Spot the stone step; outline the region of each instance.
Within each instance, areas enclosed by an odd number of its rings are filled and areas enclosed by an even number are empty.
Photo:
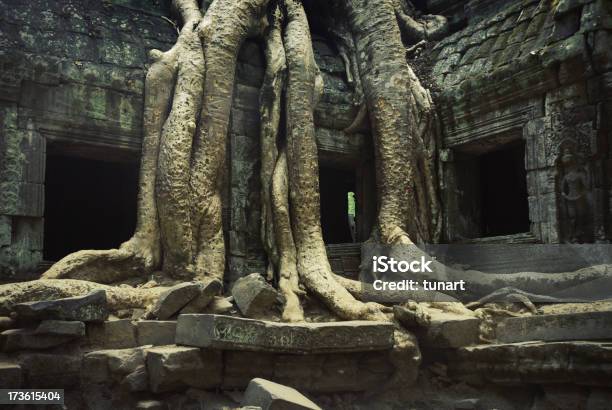
[[[230,350],[265,351],[281,353],[293,353],[298,354],[366,351],[392,349],[394,329],[392,323],[364,321],[289,324],[208,314],[179,315],[177,326],[176,343],[191,346]]]
[[[537,342],[507,343],[464,347],[448,353],[448,374],[452,377],[473,384],[493,383],[507,385],[526,384],[551,384],[562,383],[595,386],[612,386],[612,342],[581,341],[569,342]]]
[[[602,311],[598,312],[587,312],[520,317],[506,319],[499,324],[496,332],[498,341],[507,343],[539,340],[548,341],[591,340],[599,340],[612,339],[612,311]]]

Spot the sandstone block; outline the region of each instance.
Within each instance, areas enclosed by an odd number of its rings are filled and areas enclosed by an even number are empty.
[[[79,386],[80,382],[81,362],[81,354],[64,354],[36,352],[24,352],[18,354],[18,362],[22,368],[25,379],[24,385],[39,388],[70,389]]]
[[[223,286],[220,280],[214,279],[207,282],[198,282],[198,286],[200,287],[200,292],[198,296],[189,302],[186,306],[181,309],[181,314],[196,313],[202,313],[205,308],[211,303],[216,295],[222,290]]]
[[[44,320],[40,323],[36,329],[37,334],[45,334],[62,335],[78,337],[85,336],[85,323],[77,321]]]
[[[430,312],[430,324],[425,328],[416,330],[415,335],[421,340],[423,346],[434,348],[455,348],[477,344],[479,339],[479,333],[480,319],[470,316],[446,312],[434,313]]]
[[[148,390],[148,375],[146,371],[146,367],[143,365],[137,367],[134,371],[128,374],[121,382],[121,386],[128,391],[133,392],[139,392]]]
[[[500,323],[497,329],[497,339],[501,342],[516,342],[540,340],[546,341],[589,340],[612,339],[612,311],[605,312],[588,312],[509,318]]]
[[[106,293],[104,290],[97,290],[85,296],[33,302],[28,302],[17,304],[12,308],[19,319],[28,320],[62,320],[88,322],[99,322],[103,321],[108,317],[109,313],[107,306]]]
[[[160,296],[156,303],[148,313],[147,318],[156,318],[160,320],[164,320],[168,319],[177,313],[182,308],[199,295],[200,291],[200,287],[197,283],[191,282],[185,282],[173,286],[160,295]]]
[[[45,349],[54,347],[71,341],[77,338],[85,335],[85,326],[84,322],[66,321],[48,320],[40,323],[37,328],[15,329],[6,330],[0,334],[0,338],[3,344],[3,350],[8,351],[12,351],[24,349]]]
[[[87,331],[88,342],[93,346],[106,349],[120,349],[134,347],[138,345],[136,337],[136,330],[133,322],[129,319],[122,319],[118,320],[110,320],[102,323],[88,324]]]
[[[64,335],[42,334],[38,334],[35,329],[10,329],[0,333],[0,340],[2,340],[2,349],[5,351],[11,351],[33,349],[46,349],[58,346],[68,342],[74,339],[74,336]]]
[[[145,365],[145,351],[146,347],[136,347],[138,348],[98,350],[90,352],[84,355],[82,363],[83,375],[84,380],[90,383],[102,383],[110,380],[123,378],[124,376],[132,373]]]
[[[247,317],[260,317],[266,314],[266,312],[272,309],[277,300],[278,295],[276,290],[269,284],[264,279],[259,273],[253,273],[244,277],[238,279],[234,284],[231,291],[235,301],[242,314]]]
[[[178,319],[176,340],[178,344],[219,349],[303,353],[347,352],[391,349],[394,343],[393,336],[394,327],[390,323],[366,321],[355,321],[320,323],[306,323],[292,324],[205,314],[180,315]]]
[[[205,389],[217,387],[221,383],[223,366],[221,352],[209,351],[202,351],[198,348],[174,346],[164,346],[149,349],[147,353],[146,364],[149,377],[149,386],[151,391],[155,393],[167,392],[180,389],[186,386]]]
[[[138,345],[153,345],[155,346],[175,344],[176,325],[176,321],[166,321],[144,320],[136,322]]]
[[[290,387],[259,378],[256,378],[250,381],[241,404],[243,406],[258,406],[263,410],[321,410],[321,408],[313,402],[296,390]]]

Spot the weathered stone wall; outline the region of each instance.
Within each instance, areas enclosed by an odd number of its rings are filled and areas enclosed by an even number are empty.
[[[140,148],[143,81],[147,62],[146,51],[151,48],[168,49],[176,39],[176,30],[162,16],[169,15],[168,2],[163,0],[63,1],[34,1],[2,0],[0,5],[0,272],[7,281],[18,271],[32,270],[42,260],[44,201],[45,151],[47,141],[68,141],[91,147],[114,147],[127,152],[136,160]]]
[[[606,0],[562,1],[555,2],[532,0],[497,2],[473,0],[466,5],[467,27],[442,40],[434,47],[433,56],[435,60],[432,75],[441,91],[437,98],[444,125],[444,143],[440,154],[447,240],[461,239],[467,229],[460,210],[461,195],[469,195],[469,187],[461,186],[460,175],[469,162],[457,162],[460,152],[492,149],[509,141],[522,139],[526,142],[525,163],[527,174],[530,227],[534,239],[547,243],[607,241],[610,234],[610,184],[611,166],[608,143],[612,127],[609,120],[612,109],[612,61],[611,57],[612,7]],[[577,180],[584,186],[578,199],[570,200],[562,195],[563,185]],[[563,163],[563,153],[573,158],[574,166]]]

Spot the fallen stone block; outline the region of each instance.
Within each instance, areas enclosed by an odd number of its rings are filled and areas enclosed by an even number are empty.
[[[266,315],[274,306],[278,299],[278,292],[269,284],[265,280],[259,273],[252,273],[252,274],[239,278],[234,284],[231,290],[232,295],[238,307],[243,315],[247,317],[258,318]]]
[[[313,402],[296,390],[290,387],[259,378],[254,378],[249,384],[245,392],[244,397],[241,403],[242,406],[259,406],[263,410],[321,410],[321,408]]]
[[[205,314],[191,314],[189,315],[180,315],[177,322],[176,344],[219,349],[303,353],[347,352],[392,349],[394,342],[393,335],[394,327],[390,322],[356,321],[317,323],[302,323],[292,324]]]
[[[501,342],[511,342],[534,341],[538,340],[547,341],[595,340],[612,339],[612,311],[601,311],[599,312],[588,312],[520,317],[506,319],[499,324],[496,330],[497,340]]]
[[[20,388],[22,383],[22,372],[21,367],[18,363],[6,362],[2,361],[0,364],[0,384],[1,388]]]
[[[107,305],[106,292],[103,290],[98,290],[84,296],[42,301],[20,303],[13,306],[13,310],[19,320],[60,320],[90,322],[99,322],[103,321],[108,317],[109,313]]]
[[[181,309],[181,314],[198,313],[202,313],[207,306],[212,302],[215,296],[219,294],[223,287],[222,281],[214,279],[207,282],[196,282],[200,288],[200,292],[198,296],[189,302],[186,306]]]
[[[152,345],[157,346],[175,344],[176,325],[177,321],[166,321],[144,320],[136,322],[138,345]]]
[[[160,296],[156,303],[146,315],[146,318],[150,319],[155,318],[161,320],[167,320],[178,312],[191,301],[199,295],[200,291],[200,286],[194,282],[184,282],[171,287],[160,295]]]
[[[136,328],[133,322],[129,319],[122,319],[118,320],[110,320],[102,323],[88,324],[87,329],[87,337],[89,344],[95,347],[105,349],[120,349],[134,347],[138,346],[136,334]]]
[[[179,390],[187,386],[197,388],[206,389],[215,388],[221,384],[223,367],[221,352],[217,351],[203,351],[197,348],[176,346],[164,346],[162,347],[153,347],[147,351],[146,360],[147,371],[149,376],[149,387],[152,392],[157,393]]]

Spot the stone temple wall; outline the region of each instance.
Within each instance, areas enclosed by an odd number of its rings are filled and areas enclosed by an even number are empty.
[[[442,40],[434,47],[432,76],[440,91],[437,101],[444,125],[443,147],[440,152],[446,238],[454,241],[480,235],[469,215],[477,205],[466,203],[463,197],[473,193],[465,175],[478,171],[471,168],[481,153],[493,150],[512,142],[523,141],[527,184],[529,228],[518,240],[549,243],[570,242],[607,242],[611,233],[610,149],[612,102],[612,52],[610,48],[612,33],[612,4],[606,0],[580,1],[563,0],[556,2],[532,0],[504,1],[497,2],[473,0],[465,6],[469,13],[467,27]]]
[[[0,127],[2,134],[0,145],[0,268],[8,276],[16,271],[33,270],[42,259],[44,200],[45,154],[47,142],[53,140],[67,141],[87,147],[115,147],[137,159],[141,139],[142,99],[146,50],[153,48],[168,49],[176,38],[175,29],[161,17],[170,14],[165,1],[35,1],[1,0],[0,6]]]

